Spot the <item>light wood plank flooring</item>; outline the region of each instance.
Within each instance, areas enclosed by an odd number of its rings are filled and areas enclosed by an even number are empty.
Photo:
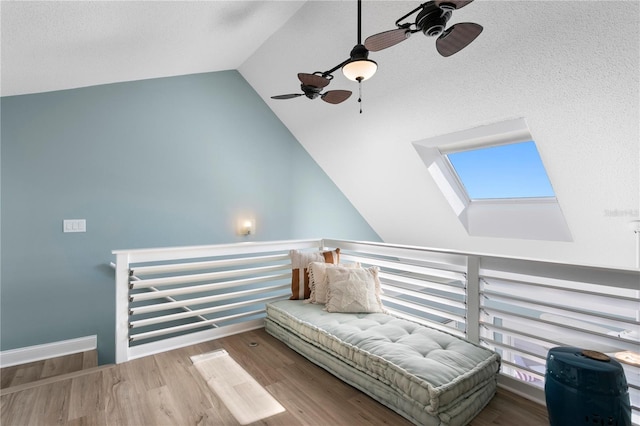
[[[190,356],[223,348],[286,408],[285,412],[254,423],[258,425],[411,425],[405,419],[311,363],[262,330],[256,330],[94,371],[81,375],[32,388],[9,393],[0,397],[1,407],[0,423],[4,426],[43,425],[63,424],[72,425],[238,425],[238,423],[207,385],[190,361]],[[471,424],[475,426],[500,425],[536,426],[548,424],[546,409],[507,392],[500,392]],[[254,348],[248,345],[253,342],[259,343]]]
[[[49,359],[42,361],[29,363],[0,369],[0,389],[18,386],[49,378],[97,367],[97,355],[96,351],[88,351]]]

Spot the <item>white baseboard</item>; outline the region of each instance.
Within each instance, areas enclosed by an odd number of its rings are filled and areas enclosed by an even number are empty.
[[[23,364],[71,354],[93,350],[97,348],[97,335],[78,338],[15,349],[0,352],[0,368]]]

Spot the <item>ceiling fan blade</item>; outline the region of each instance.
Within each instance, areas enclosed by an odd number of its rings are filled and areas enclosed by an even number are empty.
[[[474,0],[435,0],[435,2],[436,6],[441,7],[443,6],[441,5],[452,5],[452,6],[455,10],[460,9],[465,6],[472,2]]]
[[[299,80],[301,81],[303,85],[310,86],[318,88],[323,88],[327,86],[330,82],[330,80],[324,77],[315,74],[299,73],[298,76]]]
[[[392,30],[379,33],[371,36],[366,39],[364,45],[367,50],[375,52],[391,47],[409,38],[411,31],[407,28],[400,28]]]
[[[289,94],[273,96],[270,98],[275,99],[280,99],[278,100],[286,99],[290,99],[295,98],[301,96],[303,96],[303,94],[299,93],[295,94]]]
[[[483,27],[474,23],[459,23],[450,27],[441,34],[436,41],[436,49],[442,56],[447,57],[452,55],[458,52],[467,46],[481,34]]]
[[[352,92],[345,90],[332,90],[325,93],[321,95],[322,100],[329,103],[334,104],[338,104],[346,100],[351,96]]]

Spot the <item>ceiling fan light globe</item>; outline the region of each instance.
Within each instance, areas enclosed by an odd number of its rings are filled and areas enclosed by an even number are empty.
[[[345,77],[350,80],[355,81],[363,81],[368,79],[372,77],[375,73],[377,69],[377,62],[367,59],[357,59],[349,62],[343,66],[342,70]]]

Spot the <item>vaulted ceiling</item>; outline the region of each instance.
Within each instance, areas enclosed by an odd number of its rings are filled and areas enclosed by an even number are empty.
[[[468,48],[447,59],[436,53],[433,40],[418,33],[396,47],[369,55],[380,66],[375,76],[362,84],[362,114],[359,115],[358,86],[337,72],[329,88],[352,90],[355,95],[341,105],[331,105],[316,99],[271,100],[270,96],[299,91],[298,72],[326,71],[346,59],[356,42],[356,1],[306,1],[96,2],[31,2],[3,1],[0,6],[2,18],[2,96],[41,92],[123,81],[232,69],[237,69],[385,241],[574,262],[634,266],[636,243],[628,222],[638,219],[640,183],[639,106],[640,1],[601,2],[477,0],[454,14],[449,24],[467,21],[481,24],[485,31]],[[525,118],[536,141],[574,241],[558,242],[471,237],[467,234],[422,163],[410,142],[517,117]],[[362,37],[393,28],[395,20],[419,5],[417,1],[363,1]]]

